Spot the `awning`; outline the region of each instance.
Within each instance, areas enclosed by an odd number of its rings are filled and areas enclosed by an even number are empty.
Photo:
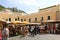
[[[0,19],[0,23],[5,24],[6,24],[6,20]]]
[[[10,23],[17,24],[23,23],[20,21],[14,21]]]
[[[29,24],[29,22],[27,21],[24,21],[20,23],[24,24]]]
[[[10,21],[6,21],[6,23],[12,23]]]
[[[49,20],[46,22],[56,22],[56,20]]]
[[[36,25],[41,25],[41,23],[30,23],[27,25],[36,26],[34,25],[38,26]]]
[[[44,22],[56,22],[56,20],[48,20],[46,21],[41,21]]]

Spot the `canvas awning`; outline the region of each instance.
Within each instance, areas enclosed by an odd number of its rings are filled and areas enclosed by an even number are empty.
[[[24,24],[29,24],[29,22],[27,21],[24,21],[20,23]]]
[[[10,21],[6,21],[6,23],[12,23]]]
[[[45,22],[56,22],[56,20],[48,20],[46,21],[42,21]]]
[[[0,19],[0,23],[5,24],[6,24],[6,20]]]
[[[37,25],[35,26],[40,25],[41,25],[41,23],[30,23],[27,25],[33,25],[31,26]]]
[[[49,20],[46,22],[56,22],[56,20]]]
[[[14,21],[10,23],[19,24],[22,22],[20,21]]]

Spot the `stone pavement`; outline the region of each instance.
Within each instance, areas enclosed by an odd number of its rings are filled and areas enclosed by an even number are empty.
[[[37,35],[33,37],[29,36],[24,37],[20,38],[20,36],[12,37],[8,39],[10,40],[60,40],[60,35],[52,34],[41,34],[43,35],[39,34],[41,35]]]

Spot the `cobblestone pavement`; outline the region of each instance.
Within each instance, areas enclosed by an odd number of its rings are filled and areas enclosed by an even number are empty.
[[[8,39],[10,40],[60,40],[60,35],[50,34],[41,34],[43,35],[39,34],[41,35],[35,35],[34,37],[28,36],[20,38],[20,36],[12,37]]]

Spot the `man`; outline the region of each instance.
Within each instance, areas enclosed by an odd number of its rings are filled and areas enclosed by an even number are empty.
[[[45,33],[47,33],[47,23],[45,26]]]
[[[8,26],[4,26],[3,33],[3,40],[9,40],[9,28],[8,30],[9,27]]]
[[[34,38],[35,33],[34,26],[32,26],[31,29],[31,34]]]

